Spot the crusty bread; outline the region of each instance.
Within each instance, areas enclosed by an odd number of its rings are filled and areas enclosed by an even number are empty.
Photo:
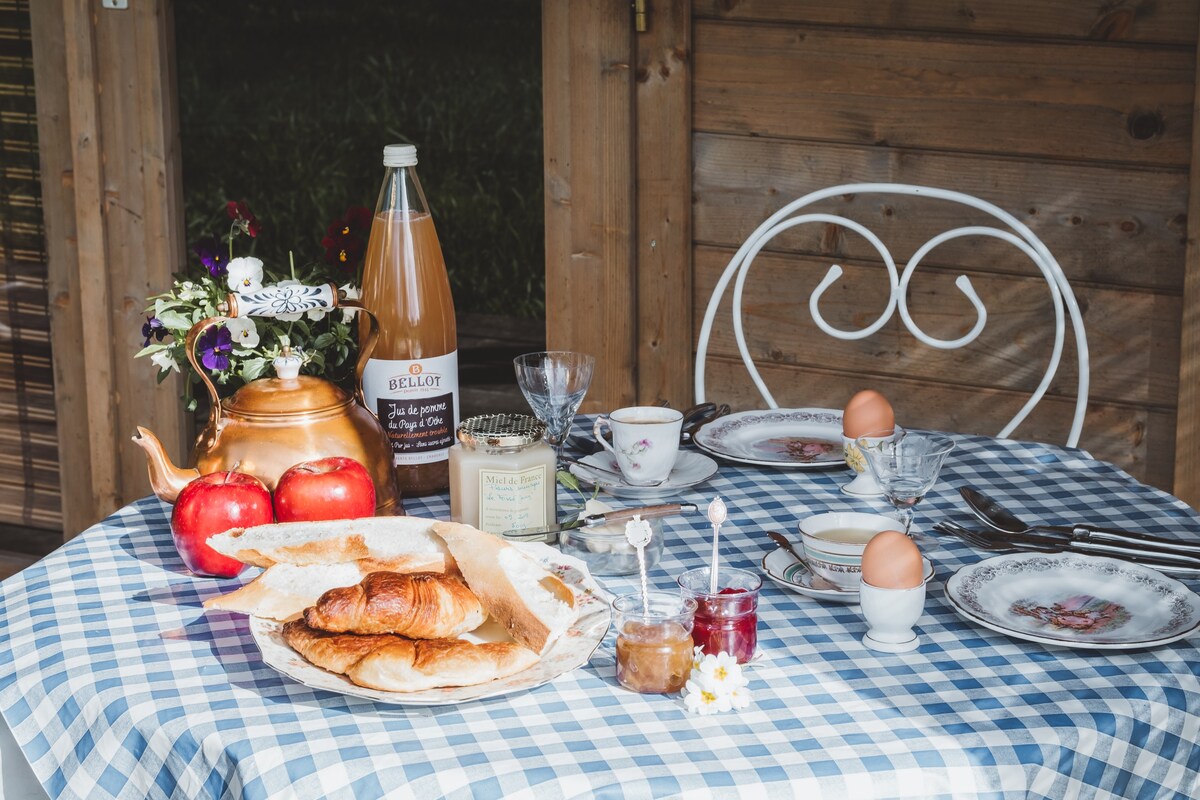
[[[359,583],[326,591],[313,606],[304,610],[304,618],[309,627],[330,632],[368,634],[393,633],[411,638],[432,639],[455,637],[478,627],[487,619],[479,600],[459,577],[427,572],[405,574],[381,571],[369,574]]]
[[[313,604],[328,590],[356,584],[372,570],[358,561],[329,565],[303,565],[277,564],[268,568],[254,579],[238,589],[223,595],[208,599],[204,603],[205,609],[233,611],[255,616],[283,621],[294,617]]]
[[[209,537],[208,544],[218,552],[254,566],[269,567],[279,563],[299,565],[328,564],[366,560],[375,569],[408,572],[424,571],[439,572],[453,571],[453,562],[443,541],[430,532],[435,520],[407,517],[376,517],[352,520],[278,523],[242,529],[237,528]]]
[[[508,631],[514,639],[540,655],[568,629],[577,616],[577,605],[573,591],[558,578],[502,538],[463,524],[439,522],[433,526],[434,532],[445,540],[467,584],[479,598],[485,610]]]
[[[517,673],[538,661],[538,655],[514,642],[497,642],[478,644],[459,639],[413,640],[390,634],[363,635],[330,633],[313,629],[299,619],[284,624],[283,633],[285,641],[311,663],[335,673],[344,674],[356,684],[385,691],[407,692],[442,687],[476,685]]]

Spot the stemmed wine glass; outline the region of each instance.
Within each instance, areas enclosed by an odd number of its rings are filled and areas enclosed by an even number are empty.
[[[857,443],[867,462],[868,468],[890,503],[896,508],[898,520],[903,523],[903,532],[909,535],[914,515],[914,508],[935,483],[943,463],[954,447],[951,437],[939,434],[909,431],[897,431],[895,436],[889,440],[881,440],[878,434],[869,434],[858,439]]]
[[[514,366],[519,387],[537,418],[546,425],[546,438],[560,460],[566,438],[575,415],[590,385],[595,363],[594,356],[570,351],[547,351],[520,355],[514,359]]]

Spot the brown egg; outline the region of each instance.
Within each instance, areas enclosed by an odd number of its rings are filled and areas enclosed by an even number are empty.
[[[855,394],[845,407],[843,417],[843,432],[846,437],[854,439],[869,434],[889,435],[893,432],[895,424],[894,412],[888,400],[879,392],[872,390],[864,390]]]
[[[886,589],[907,589],[919,586],[922,582],[924,570],[920,551],[908,536],[898,531],[884,531],[875,535],[865,547],[862,560],[862,580],[874,587]]]

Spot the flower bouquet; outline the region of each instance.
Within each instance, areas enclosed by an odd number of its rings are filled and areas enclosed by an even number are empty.
[[[192,387],[201,381],[185,355],[185,336],[194,323],[219,314],[218,307],[230,292],[252,292],[271,286],[336,284],[351,298],[359,297],[360,267],[371,225],[371,211],[355,206],[330,225],[323,241],[325,259],[298,267],[292,262],[285,273],[271,269],[253,255],[233,256],[238,238],[257,239],[263,227],[243,202],[228,202],[226,209],[230,222],[229,232],[219,240],[207,236],[191,248],[197,260],[185,273],[176,274],[171,290],[148,298],[147,318],[142,327],[143,346],[135,357],[148,357],[157,369],[159,383],[172,372],[187,371],[183,400],[188,411],[198,408]],[[197,358],[224,396],[271,371],[273,361],[287,347],[302,358],[302,372],[340,383],[351,379],[358,343],[352,327],[354,311],[328,313],[320,309],[268,318],[236,317],[207,330],[196,343]]]

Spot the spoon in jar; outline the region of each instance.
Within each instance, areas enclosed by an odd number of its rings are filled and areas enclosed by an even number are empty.
[[[770,539],[787,551],[803,566],[807,569],[811,577],[810,585],[813,589],[843,591],[838,587],[815,573],[811,568],[806,559],[796,550],[792,544],[782,533],[775,531],[768,531],[767,534]]]

